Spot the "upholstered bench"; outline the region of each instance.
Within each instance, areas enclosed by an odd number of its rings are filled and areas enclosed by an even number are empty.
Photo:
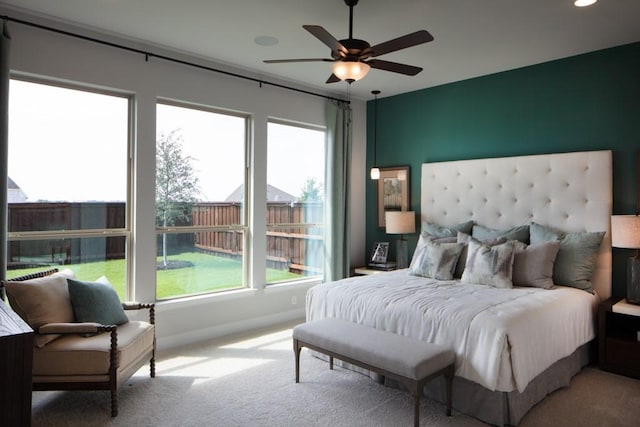
[[[419,427],[419,411],[420,399],[425,383],[431,379],[440,375],[445,375],[447,391],[447,415],[451,416],[451,399],[455,357],[454,351],[443,346],[414,339],[362,325],[335,318],[326,318],[297,325],[293,330],[293,339],[295,358],[296,384],[299,382],[299,364],[301,348],[306,347],[329,356],[330,369],[333,369],[333,358],[364,368],[399,382],[405,386],[414,397],[414,425]]]

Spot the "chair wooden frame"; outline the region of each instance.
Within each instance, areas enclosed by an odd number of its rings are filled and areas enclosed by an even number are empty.
[[[45,332],[36,331],[37,333],[58,334],[98,333],[109,332],[111,336],[110,343],[110,365],[108,371],[108,380],[104,381],[68,382],[61,381],[43,382],[32,381],[33,391],[56,390],[109,390],[111,395],[111,416],[116,417],[118,413],[118,387],[144,364],[149,360],[150,370],[150,377],[155,378],[155,361],[156,339],[154,331],[153,347],[146,353],[139,357],[138,362],[125,372],[118,376],[119,361],[118,356],[118,327],[114,325],[102,325],[78,323],[69,328],[69,324],[59,329],[47,327]],[[155,303],[123,302],[123,310],[132,310],[149,309],[149,323],[155,326]],[[59,271],[56,267],[52,269],[25,275],[10,279],[13,282],[45,277]],[[4,281],[0,281],[0,296],[4,299]]]

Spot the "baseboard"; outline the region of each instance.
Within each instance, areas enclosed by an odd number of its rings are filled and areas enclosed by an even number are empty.
[[[157,342],[157,349],[161,351],[223,337],[230,335],[249,332],[253,330],[259,329],[297,320],[304,321],[305,317],[305,308],[300,308],[280,313],[248,319],[200,329],[164,337],[158,337]]]

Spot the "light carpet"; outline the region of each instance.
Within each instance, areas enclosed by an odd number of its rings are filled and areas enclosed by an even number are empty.
[[[158,358],[156,379],[150,378],[148,367],[142,368],[120,389],[118,417],[110,418],[110,394],[105,391],[33,392],[32,426],[323,426],[413,426],[413,398],[404,391],[384,386],[363,375],[337,367],[331,372],[327,363],[310,355],[307,349],[302,351],[300,383],[296,384],[290,324],[252,334],[219,340],[161,353]],[[570,387],[556,391],[531,410],[520,423],[521,427],[542,426],[640,426],[640,381],[604,372],[588,366],[572,380]],[[485,426],[483,422],[454,411],[451,417],[446,417],[444,405],[424,398],[421,407],[421,426],[449,426],[462,427]]]

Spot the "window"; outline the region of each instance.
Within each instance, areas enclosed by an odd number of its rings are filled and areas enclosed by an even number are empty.
[[[81,280],[95,280],[104,275],[114,286],[122,299],[127,298],[127,256],[130,233],[128,222],[129,135],[130,99],[125,96],[13,79],[10,84],[8,168],[8,270],[8,277],[14,277],[52,265],[70,267]]]
[[[244,265],[246,246],[245,189],[246,175],[245,155],[247,142],[247,119],[242,116],[191,106],[162,102],[157,105],[156,180],[157,278],[156,296],[161,299],[243,287],[246,277]]]
[[[317,128],[294,125],[276,121],[269,121],[268,128],[267,168],[267,261],[268,265],[267,284],[321,276],[323,272],[323,245],[324,169],[325,162],[324,143],[324,131]]]

